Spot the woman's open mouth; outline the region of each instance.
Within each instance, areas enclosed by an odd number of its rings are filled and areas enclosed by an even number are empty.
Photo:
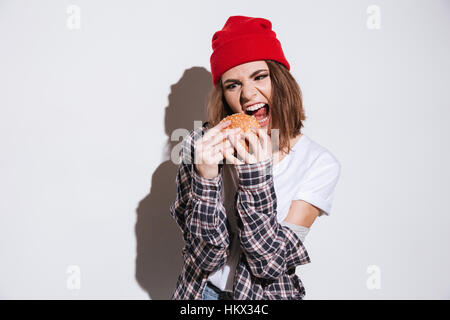
[[[255,110],[246,110],[246,114],[253,116],[256,118],[261,127],[266,126],[269,122],[270,119],[269,106],[268,104],[261,104],[257,106],[254,106],[258,108]]]

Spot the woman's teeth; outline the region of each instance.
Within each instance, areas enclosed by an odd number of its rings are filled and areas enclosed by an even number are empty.
[[[246,111],[255,111],[261,108],[262,107],[266,106],[265,105],[264,103],[258,103],[260,104],[256,104],[251,106],[246,109]]]
[[[269,117],[267,115],[265,118],[261,119],[257,119],[257,120],[259,123],[263,123],[267,121]]]

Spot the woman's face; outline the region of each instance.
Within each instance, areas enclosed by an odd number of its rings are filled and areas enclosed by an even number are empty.
[[[234,67],[226,71],[221,78],[224,96],[233,113],[244,113],[254,115],[262,128],[267,128],[270,120],[269,103],[271,96],[272,87],[271,83],[270,72],[267,64],[264,60],[245,63]]]

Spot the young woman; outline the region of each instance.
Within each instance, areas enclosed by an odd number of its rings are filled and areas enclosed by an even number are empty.
[[[302,299],[306,292],[295,271],[297,266],[311,262],[303,243],[306,235],[317,216],[330,213],[335,186],[340,174],[340,163],[328,150],[300,132],[305,119],[300,88],[290,73],[290,68],[269,19],[231,16],[222,29],[214,34],[212,41],[211,71],[214,85],[208,105],[209,119],[202,127],[191,131],[182,142],[182,160],[176,178],[177,196],[170,208],[171,214],[181,228],[185,242],[183,250],[184,263],[172,299]],[[237,113],[254,114],[261,128],[251,131],[225,130],[230,123],[220,122],[224,117]],[[248,151],[236,140],[246,138],[252,148]],[[278,132],[277,148],[272,147],[272,132]]]

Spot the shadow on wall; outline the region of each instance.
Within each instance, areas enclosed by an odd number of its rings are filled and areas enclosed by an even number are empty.
[[[165,132],[167,136],[167,141],[164,158],[169,160],[161,163],[153,173],[150,192],[145,198],[140,201],[137,210],[137,218],[135,229],[137,244],[136,269],[135,277],[138,283],[149,295],[150,299],[171,299],[183,263],[181,251],[184,244],[181,230],[170,215],[169,209],[176,197],[176,187],[175,180],[178,169],[178,165],[171,160],[170,155],[174,147],[181,142],[181,138],[177,141],[170,141],[172,132],[178,128],[184,128],[189,131],[194,129],[194,121],[201,120],[203,124],[207,119],[206,106],[207,95],[212,87],[211,73],[202,67],[194,67],[185,71],[180,80],[175,84],[171,86],[171,92],[169,96],[169,104],[166,109],[165,116]]]

